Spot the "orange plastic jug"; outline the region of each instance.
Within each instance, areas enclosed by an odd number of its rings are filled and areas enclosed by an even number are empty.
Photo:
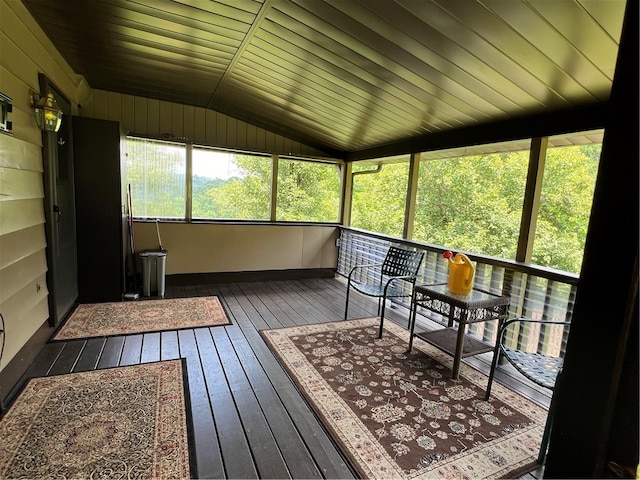
[[[449,260],[449,267],[448,288],[451,293],[462,295],[466,295],[470,293],[473,287],[474,282],[475,268],[470,259],[464,253],[457,253],[454,258],[452,252],[447,252],[443,255]]]

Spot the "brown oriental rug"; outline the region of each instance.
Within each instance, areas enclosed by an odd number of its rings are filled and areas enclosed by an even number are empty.
[[[0,422],[0,478],[104,478],[189,479],[191,474],[188,445],[186,405],[185,403],[182,360],[174,360],[154,363],[31,379]]]
[[[267,343],[360,476],[373,479],[454,479],[515,478],[535,468],[546,416],[546,410],[496,382],[489,401],[483,401],[488,377],[463,363],[458,381],[450,378],[452,357],[416,338],[412,352],[407,354],[408,331],[388,321],[382,339],[377,338],[379,319],[371,318],[260,331]]]
[[[169,299],[147,300],[124,302],[113,302],[90,304],[80,304],[54,336],[52,340],[65,340],[82,338],[134,334],[138,333],[191,328],[225,325],[230,323],[218,298],[214,296]]]

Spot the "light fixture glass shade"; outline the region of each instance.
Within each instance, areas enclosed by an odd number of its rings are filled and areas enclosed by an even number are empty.
[[[46,131],[57,132],[61,125],[63,113],[61,109],[58,106],[52,92],[48,92],[46,97],[41,97],[34,106],[36,121],[39,128]]]

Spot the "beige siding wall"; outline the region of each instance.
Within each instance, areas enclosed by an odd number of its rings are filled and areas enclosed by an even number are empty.
[[[73,103],[77,103],[78,91],[88,91],[80,77],[74,73],[50,43],[21,2],[13,0],[0,0],[0,92],[13,98],[13,110],[9,118],[13,123],[13,135],[0,134],[0,311],[6,323],[6,343],[0,370],[10,361],[34,333],[48,318],[46,274],[47,270],[45,230],[44,231],[42,136],[36,125],[29,102],[29,89],[39,91],[38,73],[43,72]]]

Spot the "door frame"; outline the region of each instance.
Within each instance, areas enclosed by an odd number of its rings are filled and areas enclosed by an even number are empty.
[[[44,195],[45,231],[47,246],[46,250],[47,270],[46,277],[47,281],[49,316],[48,321],[50,326],[55,327],[73,310],[78,300],[78,293],[76,287],[75,298],[70,307],[64,312],[58,311],[57,296],[58,287],[56,280],[59,266],[54,253],[57,247],[57,241],[54,228],[56,214],[54,210],[57,180],[56,179],[57,149],[53,148],[51,140],[55,136],[57,142],[58,133],[42,131],[42,148]],[[41,95],[46,95],[49,91],[53,92],[59,107],[63,110],[63,115],[68,118],[64,119],[69,122],[69,132],[72,132],[72,122],[71,102],[43,73],[39,73],[39,85]],[[73,204],[75,219],[75,194]],[[68,174],[73,175],[73,167]],[[76,265],[76,279],[77,277],[77,263]]]

